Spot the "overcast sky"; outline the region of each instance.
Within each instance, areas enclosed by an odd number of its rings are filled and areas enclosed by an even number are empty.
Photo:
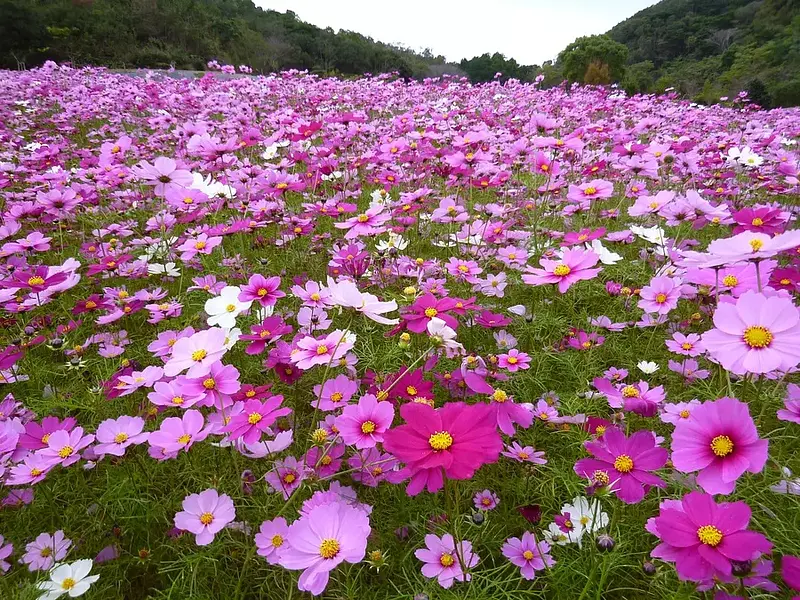
[[[288,9],[295,12],[301,20],[323,27],[355,31],[383,42],[403,44],[417,51],[429,46],[436,55],[442,54],[451,62],[489,52],[500,52],[522,64],[539,64],[554,57],[578,36],[602,33],[642,9],[655,4],[656,0],[390,0],[254,0],[255,5],[284,12]]]

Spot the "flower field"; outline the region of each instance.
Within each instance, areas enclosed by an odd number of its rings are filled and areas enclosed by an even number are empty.
[[[292,72],[269,76],[169,78],[153,72],[141,77],[49,65],[0,77],[0,599],[84,597],[91,600],[387,599],[430,600],[784,598],[800,595],[800,308],[800,184],[798,180],[800,109],[752,110],[744,97],[725,105],[697,106],[671,95],[629,97],[610,88],[541,89],[511,80],[474,86],[454,78],[407,82],[387,76],[342,80]]]

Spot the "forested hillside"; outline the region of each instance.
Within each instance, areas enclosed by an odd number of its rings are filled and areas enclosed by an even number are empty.
[[[301,21],[291,12],[283,13],[260,9],[250,0],[1,0],[0,5],[0,67],[15,68],[21,65],[34,66],[48,59],[84,64],[97,64],[115,67],[170,67],[201,70],[210,58],[234,64],[246,64],[258,71],[298,68],[324,73],[355,74],[397,71],[406,76],[423,77],[457,69],[429,52],[420,53],[375,41],[358,33],[346,31],[337,33]]]
[[[800,103],[800,2],[792,0],[664,0],[614,27],[608,34],[614,40],[628,46],[629,53],[626,83],[629,88],[661,90],[673,86],[693,98],[708,101],[716,101],[722,95],[730,95],[747,88],[755,100],[762,104],[794,105]]]

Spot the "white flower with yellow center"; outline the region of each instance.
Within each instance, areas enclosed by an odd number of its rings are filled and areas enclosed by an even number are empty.
[[[94,562],[90,559],[84,559],[67,564],[56,564],[49,572],[50,580],[38,583],[37,587],[45,593],[38,600],[54,600],[65,594],[73,598],[83,595],[99,577],[98,575],[89,576]]]
[[[204,308],[205,312],[209,315],[207,320],[208,326],[217,326],[227,329],[231,329],[235,327],[236,323],[236,317],[251,306],[252,301],[243,302],[238,299],[241,289],[237,286],[226,286],[221,291],[219,295],[206,301]]]

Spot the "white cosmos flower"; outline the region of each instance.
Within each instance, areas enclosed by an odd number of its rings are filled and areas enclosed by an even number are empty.
[[[580,548],[582,543],[582,539],[585,534],[591,534],[608,525],[609,519],[607,514],[601,510],[600,503],[596,500],[589,501],[586,497],[575,497],[570,504],[565,504],[561,510],[562,514],[569,513],[571,522],[574,528],[568,535],[570,541],[577,543]]]
[[[193,181],[190,188],[199,190],[206,194],[210,198],[217,196],[223,196],[228,198],[232,198],[236,196],[236,190],[229,185],[224,184],[215,180],[209,175],[204,178],[202,174],[194,172],[193,174]]]
[[[462,345],[456,341],[456,331],[447,325],[445,321],[437,317],[432,317],[427,325],[427,330],[431,338],[433,344],[439,346],[444,347],[448,357],[452,357],[462,353],[464,349]]]
[[[758,155],[748,148],[746,148],[738,158],[738,163],[746,167],[753,168],[760,166],[763,162],[763,158]]]
[[[225,329],[232,329],[236,324],[236,317],[251,306],[252,301],[243,302],[239,301],[238,297],[241,291],[238,286],[226,286],[221,291],[219,295],[206,301],[204,308],[205,312],[209,315],[207,322],[210,326],[219,326]]]
[[[637,363],[637,368],[645,374],[652,374],[656,372],[659,368],[659,366],[656,362],[652,361],[641,361]]]
[[[90,559],[83,559],[67,564],[57,564],[49,571],[50,581],[38,582],[37,587],[45,592],[38,600],[54,600],[65,594],[74,598],[82,595],[89,589],[91,585],[99,579],[98,575],[88,576],[94,562]]]
[[[176,277],[180,276],[180,272],[176,266],[176,263],[172,262],[165,263],[167,264],[153,263],[148,264],[148,273],[151,275],[166,275],[172,277]]]
[[[599,257],[602,264],[607,265],[613,265],[622,260],[622,256],[606,248],[599,239],[594,239],[590,244],[586,244],[586,248],[595,252]]]
[[[226,350],[230,350],[236,343],[239,339],[242,334],[242,330],[237,327],[227,330],[226,331],[226,336],[224,341],[224,345]]]
[[[385,251],[392,249],[403,250],[407,248],[409,242],[401,236],[390,231],[388,240],[379,240],[375,247],[379,251]]]
[[[557,545],[564,546],[574,541],[567,534],[562,531],[556,523],[551,523],[547,529],[543,531],[544,540],[551,545]]]
[[[658,246],[664,246],[667,236],[664,230],[657,226],[649,227],[643,227],[635,225],[631,225],[630,228],[631,232],[642,239]]]

